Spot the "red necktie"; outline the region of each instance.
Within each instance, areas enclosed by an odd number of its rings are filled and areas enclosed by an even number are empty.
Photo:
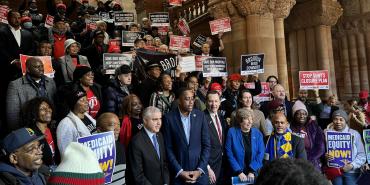
[[[219,139],[221,144],[222,144],[222,135],[221,128],[217,114],[215,114],[215,119],[217,127],[216,126],[217,130]]]

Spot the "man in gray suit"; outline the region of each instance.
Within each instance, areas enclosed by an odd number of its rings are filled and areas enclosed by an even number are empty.
[[[38,58],[32,57],[27,59],[26,64],[26,74],[23,76],[9,83],[7,94],[6,105],[7,123],[8,131],[15,130],[24,126],[22,119],[22,108],[26,102],[36,97],[44,97],[48,98],[53,101],[56,91],[56,87],[53,79],[49,78],[44,75],[44,67],[42,61]]]

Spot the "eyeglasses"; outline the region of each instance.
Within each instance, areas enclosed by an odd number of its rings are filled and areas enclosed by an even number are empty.
[[[41,145],[32,145],[32,146],[25,149],[25,153],[32,155],[33,154],[37,152],[38,151],[42,151],[44,147],[44,144],[39,144]]]

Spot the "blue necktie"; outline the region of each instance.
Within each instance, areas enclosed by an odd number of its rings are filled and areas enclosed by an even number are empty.
[[[154,147],[155,149],[159,158],[160,158],[160,153],[159,146],[156,135],[155,134],[152,136]]]

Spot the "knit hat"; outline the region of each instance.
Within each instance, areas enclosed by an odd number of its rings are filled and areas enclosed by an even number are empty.
[[[129,66],[124,64],[125,65],[122,65],[118,68],[115,70],[115,76],[117,77],[118,75],[131,73],[131,68]]]
[[[282,101],[278,99],[275,99],[271,101],[267,104],[267,106],[270,111],[273,110],[277,109],[278,107],[283,106],[283,102]]]
[[[62,157],[62,160],[60,164],[52,174],[48,181],[48,184],[53,185],[78,185],[82,184],[93,185],[103,185],[105,180],[104,178],[104,174],[101,169],[97,158],[95,153],[91,149],[87,147],[82,144],[74,142],[71,142],[67,147]]]
[[[367,90],[362,90],[361,92],[360,90],[359,97],[361,99],[367,99],[369,95]]]
[[[229,80],[232,81],[240,81],[241,79],[241,75],[237,73],[236,73],[229,75]]]
[[[345,119],[346,123],[348,123],[348,114],[343,110],[339,109],[339,110],[334,111],[332,115],[332,119],[334,119],[334,117],[339,116]]]
[[[303,110],[307,113],[308,113],[307,109],[303,102],[299,101],[298,99],[294,104],[292,108],[293,112],[293,115],[295,115],[295,113],[299,110]]]
[[[209,88],[210,91],[217,90],[218,91],[222,91],[222,86],[218,83],[212,83]]]
[[[77,65],[73,73],[73,80],[76,81],[80,80],[85,74],[93,70],[88,66],[84,65]]]
[[[25,16],[21,18],[21,22],[23,23],[28,22],[32,22],[32,19],[30,17],[26,16]]]
[[[71,110],[73,110],[78,100],[83,97],[87,96],[86,92],[79,86],[74,86],[67,94],[67,100],[66,100],[68,105]]]
[[[65,4],[61,3],[57,4],[56,6],[57,10],[59,8],[61,8],[65,10],[67,9]]]
[[[67,39],[64,43],[65,53],[67,53],[67,50],[72,44],[77,43],[78,47],[81,48],[81,44],[75,40],[73,39]]]

